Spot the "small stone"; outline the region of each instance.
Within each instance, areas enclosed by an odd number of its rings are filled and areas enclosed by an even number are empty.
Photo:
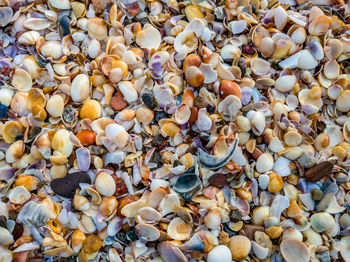
[[[305,172],[305,176],[308,181],[312,182],[316,182],[320,180],[324,177],[328,175],[332,171],[334,164],[329,161],[324,161],[320,163],[311,168]]]
[[[8,107],[5,105],[1,103],[0,104],[0,118],[6,118],[8,113]]]
[[[217,173],[213,175],[209,178],[209,182],[210,184],[219,188],[223,188],[225,186],[226,182],[226,178],[224,174],[220,173]]]
[[[91,181],[90,177],[86,174],[82,172],[78,172],[67,175],[63,178],[58,178],[53,180],[50,185],[51,185],[51,189],[58,195],[68,198],[73,198],[74,195],[76,190],[80,187],[79,184],[82,183],[86,183],[90,184],[92,182]]]
[[[249,239],[247,237],[239,235],[237,235],[230,238],[230,245],[229,247],[231,251],[233,260],[237,260],[244,259],[249,253],[251,249],[251,243]]]
[[[236,223],[240,221],[241,221],[242,217],[242,215],[240,211],[236,209],[235,209],[231,211],[230,216],[232,222]]]
[[[147,107],[151,109],[154,109],[156,105],[154,96],[153,95],[149,93],[146,93],[142,95],[142,100]]]
[[[102,246],[103,243],[99,237],[93,234],[91,235],[90,235],[84,240],[83,245],[83,251],[88,254],[91,254],[98,251]]]
[[[127,107],[128,104],[127,103],[124,99],[124,97],[122,93],[121,92],[117,92],[112,98],[111,100],[111,104],[112,108],[116,111],[118,111],[122,110]]]
[[[322,199],[323,195],[323,194],[322,190],[316,188],[312,190],[312,198],[314,201],[318,201]]]

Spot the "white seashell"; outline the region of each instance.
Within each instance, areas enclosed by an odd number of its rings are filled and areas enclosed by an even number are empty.
[[[29,242],[31,243],[25,243],[19,246],[12,251],[15,253],[22,252],[24,251],[35,250],[40,248],[40,245],[38,243],[34,242]]]
[[[148,241],[155,241],[159,239],[160,235],[160,233],[158,229],[152,225],[147,224],[143,223],[141,223],[135,226],[135,233],[142,239]],[[173,219],[172,221],[174,221]],[[170,224],[169,225],[170,227]]]
[[[51,96],[47,102],[46,107],[47,112],[53,117],[58,117],[62,116],[64,109],[64,101],[61,95],[57,94],[52,96]]]
[[[12,98],[15,93],[15,91],[8,88],[7,88],[4,87],[0,89],[0,102],[5,105],[8,106],[10,105]]]
[[[54,7],[58,9],[71,9],[71,5],[69,0],[49,0],[50,4]]]
[[[177,35],[174,41],[174,48],[177,53],[182,57],[185,58],[185,56],[189,53],[194,51],[198,46],[198,40],[195,33],[190,31],[183,31]]]
[[[224,116],[225,120],[231,120],[235,119],[237,114],[242,107],[241,101],[237,96],[233,95],[229,95],[223,100],[219,103],[218,109],[219,113],[220,113]]]
[[[217,229],[219,228],[222,221],[221,216],[217,210],[210,210],[205,216],[203,220],[205,225],[209,228],[212,229]]]
[[[29,18],[28,20],[27,18],[23,25],[26,29],[37,31],[43,30],[49,28],[50,26],[50,22],[48,19],[42,18]]]
[[[5,228],[4,227],[0,227],[0,245],[8,246],[9,245],[13,243],[14,241],[12,234]]]
[[[274,9],[274,22],[278,30],[279,29],[281,32],[287,24],[288,22],[288,15],[284,8],[282,6],[278,6],[278,7]]]
[[[225,60],[234,60],[239,58],[241,54],[241,50],[236,46],[232,45],[225,45],[222,49],[220,54],[222,59]]]
[[[142,199],[136,201],[126,205],[121,209],[121,214],[125,216],[125,217],[132,218],[136,216],[138,212],[139,209],[145,206],[146,206],[146,202]]]
[[[54,59],[58,59],[63,56],[63,48],[61,42],[54,40],[48,40],[50,41],[46,41],[40,48],[40,51],[43,56],[46,57],[50,57]]]
[[[311,211],[314,210],[315,206],[315,202],[312,198],[312,193],[307,193],[303,194],[300,194],[298,195],[301,201],[305,206],[307,209]]]
[[[27,31],[29,32],[25,32],[18,38],[18,42],[22,44],[34,45],[39,39],[40,37],[40,33],[36,31]]]
[[[262,76],[268,74],[270,71],[270,63],[267,61],[263,59],[259,58],[254,58],[252,62],[251,63],[251,68],[254,74],[258,76]]]
[[[340,249],[340,253],[345,262],[349,262],[350,260],[350,240],[349,236],[344,236],[340,241],[341,246]]]
[[[301,53],[299,52],[285,59],[278,63],[279,66],[283,68],[287,68],[292,69],[296,68],[298,65],[299,58],[301,55]]]
[[[162,215],[156,210],[154,208],[150,207],[146,206],[148,207],[142,207],[142,208],[138,210],[138,214],[144,222],[149,223],[154,223],[159,221],[162,219]]]
[[[340,206],[337,201],[335,195],[332,195],[329,201],[328,206],[324,211],[331,214],[335,214],[343,212],[345,209],[345,207]]]
[[[171,221],[168,226],[167,233],[172,239],[176,240],[180,240],[180,241],[189,239],[192,231],[192,226],[189,224],[188,224],[180,218],[178,217],[174,218],[176,219],[171,220]]]
[[[87,99],[89,96],[90,85],[88,76],[84,74],[79,74],[74,78],[72,82],[70,91],[71,93],[71,97],[74,102],[81,102]]]
[[[330,140],[329,147],[333,147],[337,145],[343,141],[344,141],[344,138],[339,126],[333,125],[327,125],[327,126],[324,131],[324,133],[328,134]]]
[[[303,239],[303,236],[301,232],[293,228],[289,228],[285,229],[282,236],[282,240],[290,238],[299,240],[300,241],[304,240]]]
[[[23,186],[18,186],[11,190],[9,194],[9,199],[12,203],[19,204],[23,204],[29,200],[31,196],[30,192]]]
[[[281,242],[280,247],[281,253],[286,262],[307,261],[309,261],[310,257],[310,252],[306,246],[303,242],[296,239],[288,238],[290,239],[286,239]]]
[[[162,216],[164,216],[172,212],[174,212],[174,206],[180,206],[180,200],[177,194],[173,193],[171,193],[161,200],[161,201],[159,205],[159,212],[160,212]]]
[[[159,48],[161,41],[161,36],[160,32],[156,28],[149,24],[148,24],[144,26],[143,30],[142,30],[136,34],[136,43],[142,48],[153,49],[157,50]]]
[[[235,162],[238,166],[245,166],[247,164],[247,160],[243,154],[241,147],[239,147],[237,146],[231,158],[231,160]]]
[[[259,185],[263,190],[267,189],[269,182],[269,176],[267,174],[264,174],[260,175],[258,179],[259,183]]]
[[[306,50],[302,50],[298,53],[300,54],[299,57],[297,64],[297,66],[298,68],[308,70],[316,68],[318,64],[317,60],[311,55],[310,51]]]
[[[315,40],[311,40],[309,44],[310,50],[311,53],[316,60],[322,60],[324,57],[324,52],[323,47],[319,41]]]
[[[10,145],[11,146],[7,149],[5,154],[6,162],[11,164],[14,163],[19,160],[22,156],[24,152],[24,144],[23,140],[18,140],[16,141]]]
[[[271,206],[270,211],[270,216],[276,217],[279,220],[282,212],[289,207],[290,204],[289,201],[288,197],[280,195],[277,195],[274,199]]]
[[[207,116],[206,108],[200,108],[198,112],[198,118],[195,123],[199,130],[204,131],[206,131],[210,130],[211,126],[212,126],[212,122],[208,115]]]
[[[239,34],[243,32],[247,27],[247,21],[243,20],[236,20],[238,21],[233,21],[228,24],[228,26],[231,30],[233,34]]]
[[[268,256],[269,250],[268,248],[265,248],[260,245],[254,241],[253,240],[251,241],[252,245],[252,249],[255,255],[260,259],[264,259]]]
[[[208,253],[207,260],[209,262],[218,262],[216,261],[225,262],[231,262],[232,260],[232,255],[230,250],[227,246],[223,245],[219,245],[215,247]]]
[[[286,75],[279,77],[275,82],[275,87],[278,91],[283,92],[290,92],[294,87],[297,81],[296,77],[293,75]]]
[[[190,118],[191,114],[191,111],[188,105],[186,104],[182,104],[176,109],[175,114],[175,119],[178,124],[183,124],[187,123]]]
[[[283,177],[287,176],[291,174],[291,170],[289,166],[289,164],[292,162],[286,158],[282,157],[279,157],[276,161],[273,167],[273,171],[282,177]]]
[[[299,44],[303,44],[305,42],[306,38],[306,30],[302,27],[297,27],[299,28],[295,29],[291,36],[291,38],[295,43]]]
[[[63,155],[67,157],[69,157],[73,150],[73,144],[70,139],[70,133],[69,131],[64,129],[57,130],[53,137],[52,140],[51,144],[53,149],[57,151]]]
[[[124,96],[124,99],[129,103],[136,101],[138,97],[138,95],[137,91],[134,86],[132,82],[128,81],[122,81],[118,83],[119,90],[121,91]]]
[[[191,20],[189,24],[188,23],[184,30],[185,31],[194,32],[197,37],[200,37],[202,34],[204,30],[205,26],[204,22],[201,19],[195,18]]]
[[[167,188],[168,187],[170,183],[168,181],[161,179],[154,179],[151,181],[150,190],[153,191],[159,187]]]
[[[117,147],[121,148],[125,147],[126,144],[128,140],[129,136],[128,132],[124,129],[124,127],[118,124],[113,123],[106,126],[105,130],[106,132],[106,136],[110,139],[115,143]]]
[[[255,113],[253,113],[251,118],[249,117],[247,118],[251,121],[252,129],[253,133],[258,136],[260,136],[263,132],[265,128],[266,125],[265,116],[261,111],[251,111]]]
[[[269,150],[273,152],[278,153],[284,150],[284,147],[282,143],[277,137],[273,137],[270,142],[269,146],[268,147]]]
[[[29,73],[26,71],[22,69],[16,69],[12,77],[12,79],[11,83],[17,90],[25,92],[29,91],[32,87],[32,79]]]
[[[116,187],[115,181],[114,180],[110,174],[106,172],[100,172],[97,176],[95,181],[95,185],[96,189],[101,195],[106,196],[111,196],[115,193]]]
[[[95,58],[102,52],[102,48],[100,42],[97,40],[96,39],[92,39],[89,43],[88,48],[88,53],[89,57],[94,58]]]
[[[202,83],[206,84],[213,83],[217,80],[218,76],[217,71],[213,69],[211,64],[208,64],[202,63],[199,68],[199,69],[203,74],[205,77],[204,82]]]
[[[334,84],[335,85],[331,85],[327,90],[327,93],[328,97],[334,100],[336,100],[339,96],[342,93],[343,89],[340,85]]]

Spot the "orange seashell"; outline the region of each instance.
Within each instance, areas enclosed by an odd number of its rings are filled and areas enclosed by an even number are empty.
[[[223,98],[225,98],[230,95],[234,95],[238,97],[239,99],[241,96],[241,90],[239,86],[235,83],[231,81],[227,80],[222,80],[220,84],[220,88],[219,93],[220,91],[220,96]]]
[[[201,61],[200,57],[198,55],[194,54],[191,54],[187,56],[184,61],[183,66],[183,71],[186,72],[187,68],[191,66],[199,67],[202,62]]]
[[[87,130],[83,130],[79,132],[78,133],[76,136],[80,141],[83,144],[81,145],[87,146],[95,144],[96,140],[96,135],[93,131]]]
[[[198,117],[198,109],[196,107],[192,107],[191,110],[191,114],[188,122],[191,124],[194,124]]]

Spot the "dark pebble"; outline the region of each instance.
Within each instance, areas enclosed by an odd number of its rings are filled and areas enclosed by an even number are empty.
[[[13,237],[15,241],[21,237],[23,232],[23,228],[22,224],[19,224],[17,222],[12,232]]]
[[[151,143],[153,147],[159,147],[163,145],[164,139],[162,135],[156,135],[152,141]]]
[[[8,113],[8,107],[5,105],[1,103],[0,104],[0,118],[6,118]]]
[[[0,227],[2,227],[6,228],[7,223],[6,220],[7,220],[5,216],[1,215],[0,218]]]
[[[215,186],[219,188],[223,188],[226,184],[226,176],[224,174],[220,173],[217,173],[215,174],[210,177],[209,178],[209,183],[213,186]]]
[[[91,183],[91,179],[90,178],[86,173],[81,172],[77,172],[75,173],[69,174],[66,176],[67,177],[54,179],[51,183],[51,187],[54,192],[58,195],[68,198],[73,198],[76,190],[79,188],[79,183]]]
[[[151,162],[153,162],[157,164],[159,166],[163,165],[162,164],[162,158],[159,152],[158,151],[154,151],[151,158]]]
[[[128,239],[132,242],[133,242],[139,239],[134,230],[131,230],[126,233],[127,239]]]
[[[334,165],[329,161],[324,161],[320,163],[311,168],[305,172],[305,176],[307,180],[308,181],[312,182],[316,182],[320,180],[324,177],[328,175],[329,175],[332,170]]]
[[[153,121],[154,123],[158,124],[158,123],[161,119],[168,118],[168,114],[164,113],[166,112],[160,111],[160,112],[158,111],[153,112],[155,113],[155,117]]]
[[[242,220],[242,215],[240,211],[236,209],[232,210],[230,214],[230,218],[232,222],[236,223]]]
[[[153,95],[149,93],[146,93],[142,95],[142,100],[147,107],[151,109],[154,109],[156,105],[155,100]]]
[[[67,15],[63,15],[61,18],[60,16],[59,23],[62,29],[62,35],[65,36],[69,35],[71,33],[70,28],[70,20],[68,16]]]
[[[15,141],[22,140],[24,140],[24,134],[20,134],[15,137]]]

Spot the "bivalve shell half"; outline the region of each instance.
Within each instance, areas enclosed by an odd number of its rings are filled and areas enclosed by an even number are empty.
[[[54,8],[66,10],[64,9],[71,9],[71,4],[69,0],[49,0],[49,2]]]
[[[305,244],[301,241],[291,238],[287,238],[289,239],[285,239],[281,242],[280,247],[281,253],[286,262],[298,262],[309,261],[310,259],[310,254],[308,249]]]
[[[161,43],[161,35],[158,29],[149,24],[148,24],[144,26],[143,30],[142,30],[136,34],[136,43],[142,48],[146,48],[151,50],[153,49],[157,50],[159,47]]]
[[[11,83],[17,90],[25,92],[29,91],[32,87],[32,80],[30,74],[26,71],[22,69],[16,69],[12,77],[12,79]]]
[[[124,129],[124,127],[118,124],[112,123],[114,124],[111,124],[107,125],[105,130],[106,132],[106,136],[110,139],[115,143],[117,147],[121,148],[125,147],[126,144],[128,140],[129,136],[128,132]]]
[[[22,44],[35,45],[35,43],[39,40],[40,36],[40,33],[36,31],[27,31],[29,32],[25,32],[18,38],[18,42]]]
[[[96,178],[95,185],[96,188],[99,193],[104,196],[111,196],[115,193],[116,189],[116,185],[114,180],[113,178],[109,173],[105,172],[100,172],[97,176]]]
[[[135,226],[135,233],[142,239],[148,241],[154,241],[158,240],[160,236],[160,232],[159,231],[155,226],[143,223],[141,223]]]
[[[9,194],[9,199],[12,203],[19,204],[23,204],[29,200],[31,196],[30,192],[23,186],[18,186],[11,190]]]
[[[274,160],[272,155],[268,153],[262,153],[257,160],[256,164],[256,168],[258,172],[263,173],[264,173],[271,170],[272,169],[274,164]]]
[[[86,25],[88,32],[90,38],[99,40],[100,41],[104,40],[107,36],[107,27],[105,22],[102,18],[96,17],[92,17],[94,18],[89,18]]]
[[[183,221],[181,218],[177,217],[175,219],[171,220],[171,221],[168,226],[167,233],[172,239],[179,240],[185,240],[189,239],[192,231],[192,226]]]
[[[37,31],[43,30],[49,28],[50,26],[50,22],[48,19],[42,18],[29,18],[28,20],[27,18],[23,25],[26,29]]]
[[[283,75],[285,76],[281,76],[276,80],[275,85],[275,87],[278,91],[283,92],[290,92],[294,87],[297,81],[296,77],[293,75]]]
[[[63,56],[63,48],[61,42],[54,40],[48,40],[50,41],[46,41],[45,43],[41,45],[40,50],[41,54],[45,57],[49,57],[54,59],[58,59]]]
[[[21,158],[24,152],[24,144],[23,140],[19,140],[10,145],[10,146],[7,150],[5,155],[7,164],[8,163],[14,163]]]
[[[78,74],[73,80],[71,86],[70,93],[71,91],[71,97],[74,102],[81,102],[87,99],[89,96],[90,85],[88,76],[84,74]]]
[[[73,144],[70,139],[70,132],[64,129],[59,129],[54,135],[52,139],[52,148],[57,151],[63,155],[67,157],[69,157],[73,150]]]

